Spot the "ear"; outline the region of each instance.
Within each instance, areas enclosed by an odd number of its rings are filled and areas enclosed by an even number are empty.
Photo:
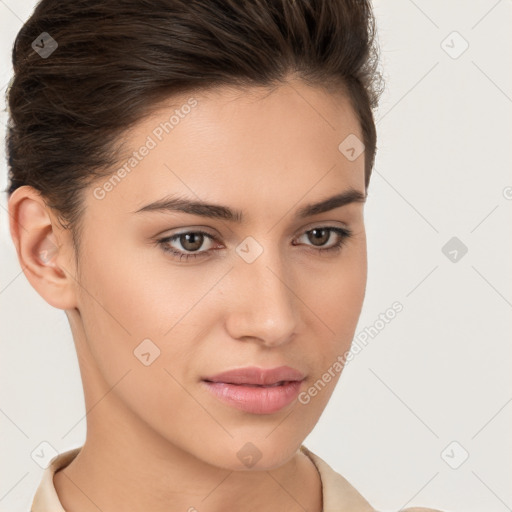
[[[77,283],[75,279],[74,249],[70,232],[59,223],[57,217],[47,205],[39,192],[32,187],[24,185],[18,188],[10,196],[8,206],[10,221],[10,233],[17,251],[18,259],[25,275],[33,287],[46,302],[59,309],[72,309],[76,307],[76,291]]]

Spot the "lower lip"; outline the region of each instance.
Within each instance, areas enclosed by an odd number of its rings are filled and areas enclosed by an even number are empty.
[[[257,414],[269,414],[277,412],[291,403],[296,399],[300,389],[301,381],[290,381],[282,385],[270,387],[249,386],[224,383],[203,381],[209,391],[222,401],[234,407],[246,412]]]

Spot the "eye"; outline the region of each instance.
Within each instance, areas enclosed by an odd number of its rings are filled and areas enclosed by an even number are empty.
[[[311,249],[319,253],[327,253],[331,251],[336,252],[340,251],[342,247],[352,235],[352,231],[347,228],[334,227],[317,227],[311,230],[306,231],[302,236],[313,242]],[[333,234],[337,235],[337,240],[331,245],[327,247],[324,247],[325,243],[330,240]]]
[[[206,232],[199,230],[180,233],[157,240],[157,242],[164,252],[172,254],[177,259],[186,261],[200,257],[207,257],[211,250],[199,250],[207,239],[212,241],[216,241],[215,237]],[[317,227],[307,231],[300,237],[305,237],[314,244],[309,246],[311,250],[321,253],[336,252],[340,251],[346,240],[352,236],[352,231],[347,228],[328,226],[330,227]],[[325,243],[331,240],[333,233],[338,237],[329,247],[324,247]],[[173,242],[179,242],[183,250],[177,249],[170,244]]]
[[[158,240],[158,243],[164,251],[170,253],[180,260],[180,262],[183,257],[185,260],[194,259],[198,257],[202,257],[209,251],[197,251],[203,244],[205,239],[216,240],[213,236],[203,231],[197,230],[199,231],[190,231],[177,234]],[[185,251],[175,249],[169,243],[179,241],[180,244]],[[197,252],[199,254],[191,254],[186,251]]]

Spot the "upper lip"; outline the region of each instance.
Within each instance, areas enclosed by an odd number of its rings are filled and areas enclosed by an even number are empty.
[[[227,371],[208,377],[204,378],[205,381],[218,382],[234,384],[272,385],[284,381],[302,381],[305,377],[301,372],[288,366],[274,367],[276,368],[267,369],[255,367],[245,367]]]

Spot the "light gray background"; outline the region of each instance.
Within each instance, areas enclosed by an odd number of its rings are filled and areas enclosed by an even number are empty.
[[[306,445],[352,482],[382,512],[420,504],[454,512],[502,512],[512,509],[512,392],[511,371],[512,245],[511,241],[512,193],[511,157],[512,125],[512,1],[378,0],[375,5],[386,88],[377,117],[378,153],[366,208],[369,260],[369,278],[366,298],[356,335],[372,325],[397,300],[405,309],[375,335],[344,370],[337,389]],[[42,471],[29,455],[44,440],[61,452],[84,443],[85,412],[78,366],[65,313],[46,304],[23,277],[8,231],[5,193],[0,202],[1,387],[0,392],[0,511],[27,511]],[[14,37],[36,3],[32,1],[0,0],[0,92],[3,97],[11,73],[10,54]],[[441,250],[455,236],[469,249],[454,263]],[[6,185],[5,156],[2,152],[0,168],[2,190]],[[0,113],[1,137],[5,137],[6,112]],[[449,467],[458,463],[466,450],[470,456],[457,470]]]

